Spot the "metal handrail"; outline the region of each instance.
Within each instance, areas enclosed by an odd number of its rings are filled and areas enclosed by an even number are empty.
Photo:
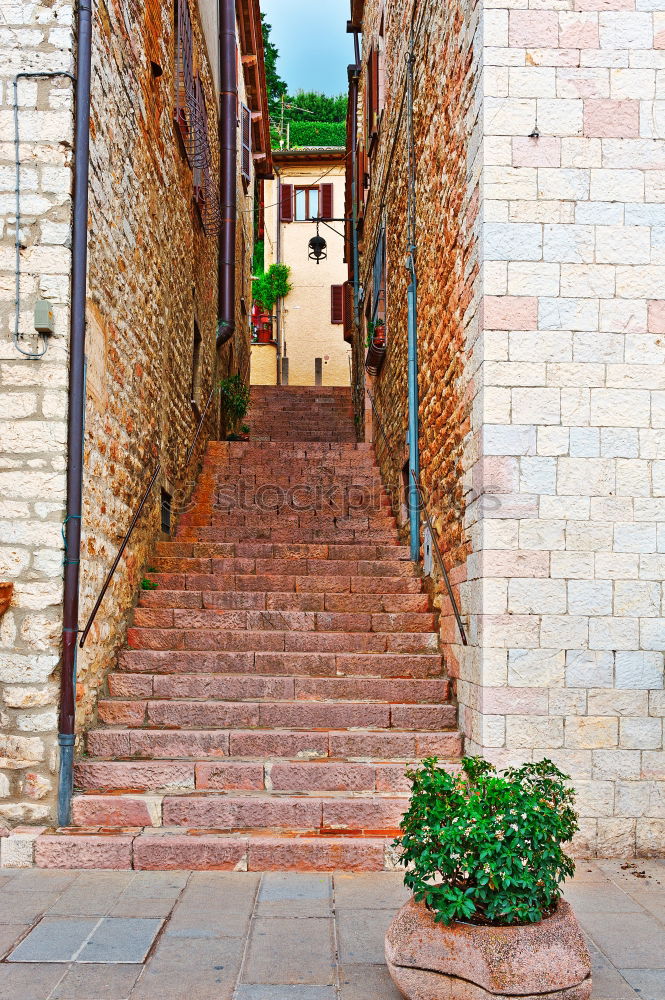
[[[415,488],[418,494],[420,506],[424,514],[448,595],[463,645],[467,647],[468,641],[461,616],[434,529],[432,521],[428,510],[426,498],[420,477],[416,477],[415,472],[411,470]],[[382,435],[391,458],[396,459],[384,428],[383,423],[375,405],[372,393],[366,389],[380,431]]]
[[[89,633],[118,565],[160,473],[162,466],[158,463],[147,487],[143,494],[111,567],[108,572],[103,585],[94,606],[85,626],[81,633],[79,647],[83,648]],[[218,388],[214,384],[198,423],[194,438],[187,452],[185,460],[185,471],[188,466],[195,448],[213,396]]]

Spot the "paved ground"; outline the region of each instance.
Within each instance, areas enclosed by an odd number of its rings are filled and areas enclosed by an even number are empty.
[[[0,870],[0,1000],[325,1000],[395,1000],[399,998],[383,967],[383,934],[393,914],[406,896],[399,874],[346,875],[209,873],[14,871]],[[567,894],[589,936],[594,958],[594,997],[598,1000],[665,1000],[665,861],[581,863]]]

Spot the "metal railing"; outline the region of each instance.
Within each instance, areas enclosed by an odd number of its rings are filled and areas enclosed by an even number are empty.
[[[84,628],[81,633],[79,648],[83,647],[120,561],[162,469],[161,463],[158,463],[143,494],[114,560],[109,570],[94,606]],[[185,457],[185,471],[189,465],[197,443],[213,397],[218,388],[217,385],[213,385],[198,423],[194,437]]]
[[[438,542],[429,511],[421,479],[411,469],[414,485],[418,495],[419,506],[424,515],[442,576],[460,635],[461,641],[464,646],[469,645],[462,619]],[[372,393],[366,389],[378,427],[382,436],[389,454],[394,464],[396,459],[385,430],[383,423],[376,407]],[[394,466],[399,471],[399,463]],[[396,476],[400,475],[397,470]]]

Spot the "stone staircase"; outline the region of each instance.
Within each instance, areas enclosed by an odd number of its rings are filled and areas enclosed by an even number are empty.
[[[437,637],[437,621],[407,548],[399,545],[396,526],[371,448],[355,441],[349,389],[269,387],[252,389],[251,442],[211,442],[190,510],[180,516],[175,540],[158,544],[150,576],[159,589],[142,592],[127,641],[98,706],[98,726],[87,734],[87,754],[76,763],[72,829],[45,832],[36,842],[36,863],[45,867],[99,867],[149,869],[381,870],[394,864],[391,846],[407,802],[406,764],[436,754],[454,766],[462,748]]]

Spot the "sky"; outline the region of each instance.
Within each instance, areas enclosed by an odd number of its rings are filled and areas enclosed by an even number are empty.
[[[279,50],[278,70],[292,94],[299,89],[319,91],[334,96],[347,91],[347,65],[353,61],[353,35],[346,35],[346,23],[350,16],[350,0],[260,0],[260,7],[272,27],[271,39]]]

